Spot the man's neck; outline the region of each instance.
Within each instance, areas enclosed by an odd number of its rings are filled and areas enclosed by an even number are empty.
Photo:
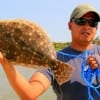
[[[72,48],[80,51],[88,50],[92,48],[93,44],[92,43],[90,44],[83,44],[85,45],[81,44],[76,44],[72,43],[71,46]]]

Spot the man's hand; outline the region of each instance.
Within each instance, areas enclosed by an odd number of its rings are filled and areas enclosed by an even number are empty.
[[[99,66],[98,62],[100,60],[100,55],[97,56],[97,59],[92,55],[89,55],[87,60],[87,64],[93,69],[97,69]],[[98,61],[97,60],[98,59]]]

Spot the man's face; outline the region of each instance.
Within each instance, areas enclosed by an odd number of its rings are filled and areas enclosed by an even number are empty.
[[[85,23],[81,25],[80,23],[80,25],[74,22],[75,21],[69,22],[69,26],[72,34],[72,42],[83,43],[81,44],[86,44],[91,42],[95,36],[98,26],[93,26],[94,24],[95,19],[96,21],[95,14],[90,12],[90,13],[85,14],[81,19],[83,20],[80,20],[84,22]],[[79,19],[78,23],[80,21]],[[89,20],[88,22],[86,21]]]

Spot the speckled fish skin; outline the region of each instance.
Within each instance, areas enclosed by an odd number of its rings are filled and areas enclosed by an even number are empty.
[[[40,68],[44,68],[51,67],[51,68],[58,83],[59,84],[61,85],[62,84],[65,82],[69,81],[70,78],[74,69],[72,66],[66,63],[64,63],[56,59],[56,53],[53,45],[47,33],[38,25],[37,24],[27,20],[23,19],[13,19],[11,20],[0,20],[0,50],[6,59],[13,64],[17,65],[21,65],[25,67]]]

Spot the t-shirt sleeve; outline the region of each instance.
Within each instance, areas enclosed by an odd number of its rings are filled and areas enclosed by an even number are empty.
[[[47,69],[40,69],[36,71],[39,72],[40,72],[46,76],[51,82],[52,83],[54,79],[54,76],[51,69],[49,68],[45,68]]]

